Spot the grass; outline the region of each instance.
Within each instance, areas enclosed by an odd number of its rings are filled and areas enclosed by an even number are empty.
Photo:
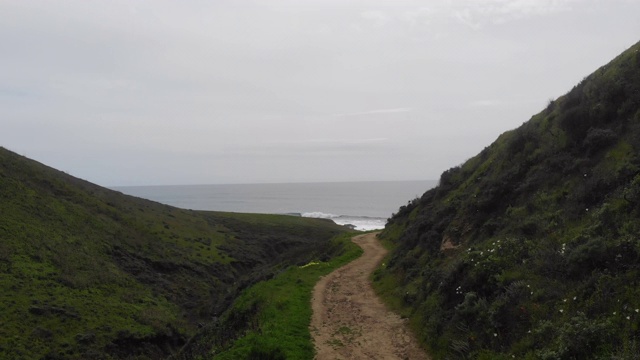
[[[209,355],[201,355],[204,359],[210,356],[215,360],[234,359],[245,359],[260,355],[262,359],[311,359],[315,355],[309,327],[312,313],[310,304],[313,288],[321,276],[325,275],[360,256],[363,250],[349,240],[354,234],[346,233],[333,240],[334,245],[342,247],[342,254],[326,262],[316,260],[301,266],[291,266],[271,280],[258,283],[242,293],[223,317],[222,325],[239,314],[251,313],[250,326],[243,335],[228,346],[209,349]]]
[[[183,210],[118,193],[75,178],[0,148],[0,332],[0,358],[54,358],[77,359],[162,358],[178,350],[195,334],[225,310],[242,290],[293,265],[300,265],[315,259],[330,260],[341,250],[330,239],[347,230],[328,221],[288,216],[226,213]]]

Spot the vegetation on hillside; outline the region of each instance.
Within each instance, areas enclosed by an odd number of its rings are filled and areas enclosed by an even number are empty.
[[[229,309],[217,321],[209,326],[196,337],[171,360],[204,359],[228,360],[245,359],[275,360],[280,359],[300,360],[313,359],[315,352],[309,328],[312,314],[311,301],[313,288],[320,277],[355,259],[362,254],[362,249],[350,240],[354,233],[350,232],[332,239],[332,246],[341,248],[341,255],[328,261],[315,260],[301,266],[293,266],[272,279],[258,283],[244,291]],[[243,334],[237,338],[229,337],[229,332]]]
[[[439,186],[405,205],[390,219],[382,235],[394,248],[385,266],[375,274],[376,287],[390,303],[409,317],[420,338],[435,358],[534,359],[640,359],[640,204],[640,47],[639,43],[585,79],[565,96],[549,103],[548,107],[517,129],[505,133],[479,154],[461,165],[442,173]]]
[[[206,212],[183,210],[114,192],[75,178],[0,148],[0,324],[0,359],[87,359],[164,358],[180,349],[190,338],[209,326],[231,303],[242,290],[259,281],[270,278],[292,265],[303,265],[312,260],[329,260],[345,250],[330,239],[346,230],[329,221],[286,216]],[[228,337],[237,336],[227,330]]]

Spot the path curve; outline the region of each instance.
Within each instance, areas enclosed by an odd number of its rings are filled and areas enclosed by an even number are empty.
[[[312,302],[313,315],[310,327],[317,352],[316,360],[355,359],[396,359],[427,360],[428,358],[408,329],[407,323],[396,314],[388,310],[375,293],[370,283],[369,277],[387,253],[378,240],[375,233],[355,236],[352,240],[365,250],[361,257],[323,277],[314,287]]]

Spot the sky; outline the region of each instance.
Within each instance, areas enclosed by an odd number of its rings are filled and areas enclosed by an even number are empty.
[[[566,93],[583,78],[640,40],[640,0],[211,0],[58,0],[1,0],[0,13],[0,146],[102,186],[287,182],[410,180],[438,179],[442,172],[465,161],[493,142],[503,132],[517,127],[547,106],[548,101]]]

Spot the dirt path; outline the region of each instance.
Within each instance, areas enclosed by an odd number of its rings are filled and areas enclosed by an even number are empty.
[[[428,359],[424,352],[417,346],[417,342],[408,329],[406,322],[397,315],[389,311],[375,294],[369,281],[369,276],[387,253],[374,234],[354,236],[353,241],[364,249],[364,254],[359,258],[322,278],[315,286],[312,299],[313,314],[310,328],[317,351],[316,360],[355,359]]]

